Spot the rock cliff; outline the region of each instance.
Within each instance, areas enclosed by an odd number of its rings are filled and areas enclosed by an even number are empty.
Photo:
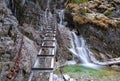
[[[78,34],[83,35],[86,40],[87,43],[89,47],[89,49],[93,50],[97,52],[97,57],[100,61],[102,58],[101,56],[100,58],[101,52],[103,56],[107,58],[111,58],[120,56],[120,41],[120,25],[119,27],[120,21],[120,15],[119,9],[120,5],[118,0],[112,0],[114,1],[106,0],[89,0],[89,1],[82,3],[76,4],[78,3],[72,2],[68,3],[68,5],[66,7],[66,21],[68,21],[68,26],[72,29],[77,29],[78,33]],[[70,0],[72,1],[74,0]]]

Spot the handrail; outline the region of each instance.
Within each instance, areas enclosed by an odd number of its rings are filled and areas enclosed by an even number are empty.
[[[21,52],[23,45],[23,35],[20,43],[20,47],[18,52],[18,56],[17,57],[13,68],[11,68],[9,74],[8,73],[6,81],[13,81],[17,75],[19,71],[19,66],[20,58],[22,53]]]

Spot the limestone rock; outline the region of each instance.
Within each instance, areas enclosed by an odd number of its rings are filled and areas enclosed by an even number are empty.
[[[63,75],[65,79],[65,80],[69,80],[70,78],[70,76],[66,74],[63,74]]]
[[[59,65],[63,64],[68,60],[72,60],[72,55],[70,51],[68,50],[71,46],[70,42],[71,34],[68,28],[63,27],[59,27],[56,38],[57,38],[57,47],[58,51],[57,49],[56,61],[57,61],[61,64]]]
[[[33,65],[35,61],[36,56],[38,52],[35,45],[33,41],[26,37],[24,37],[24,44],[21,54],[22,55],[21,59],[20,68],[23,69],[28,73],[30,73],[31,69],[31,68]]]

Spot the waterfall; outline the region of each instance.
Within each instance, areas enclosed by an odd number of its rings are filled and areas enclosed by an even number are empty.
[[[63,25],[64,15],[64,10],[63,9],[59,11],[59,17],[60,21],[59,24],[62,25]]]
[[[45,10],[45,14],[44,18],[45,16],[45,21],[47,25],[49,24],[48,21],[52,18],[52,14],[50,10],[50,4],[51,0],[47,0],[47,5]]]
[[[74,41],[75,45],[73,49],[76,51],[78,57],[80,58],[82,63],[89,63],[90,62],[89,53],[87,50],[87,48],[85,44],[85,41],[81,35],[80,37],[78,36],[73,32],[72,34],[73,34]]]
[[[78,57],[80,61],[80,65],[87,67],[94,68],[96,69],[100,67],[99,66],[94,64],[94,63],[91,62],[90,56],[90,52],[87,47],[84,39],[82,36],[78,36],[73,32],[72,31],[73,40],[71,40],[71,46],[70,50],[74,55]]]

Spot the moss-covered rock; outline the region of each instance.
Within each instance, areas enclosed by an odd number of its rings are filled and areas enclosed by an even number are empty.
[[[108,17],[109,15],[113,15],[112,14],[115,9],[113,6],[107,3],[106,4],[103,0],[103,4],[102,1],[98,1],[94,0],[96,1],[92,1],[85,4],[80,4],[80,7],[78,4],[74,4],[72,3],[68,4],[68,7],[67,8],[71,10],[71,12],[73,15],[73,20],[78,23],[81,24],[91,23],[97,25],[106,29],[110,27],[110,24],[113,28],[114,27],[118,26],[118,24],[120,21],[116,19]],[[95,12],[94,9],[96,8],[100,8],[105,10],[104,15],[103,13]],[[95,7],[90,7],[93,6]]]
[[[68,74],[69,76],[73,78],[77,81],[102,81],[100,80],[105,81],[119,81],[120,78],[119,77],[120,73],[111,69],[101,69],[97,70],[89,68],[84,67],[77,65],[73,65],[75,66],[66,66],[62,68],[59,70],[59,68],[55,73],[58,75],[62,74],[60,72],[60,70],[62,70],[63,74],[64,76],[64,74]]]

